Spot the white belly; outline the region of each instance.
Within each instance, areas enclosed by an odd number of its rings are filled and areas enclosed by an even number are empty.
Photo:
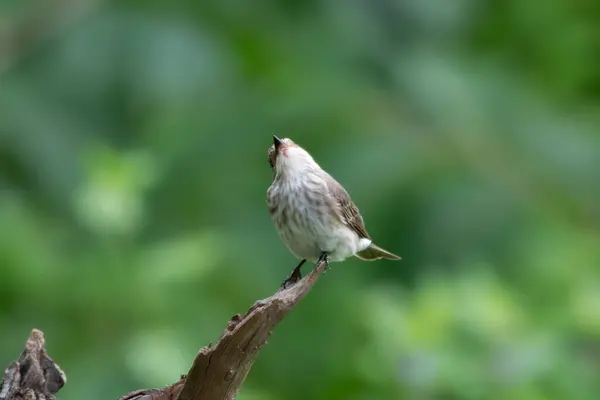
[[[282,239],[291,252],[299,258],[316,263],[323,252],[327,253],[329,261],[342,261],[349,257],[366,248],[371,244],[371,240],[359,237],[358,234],[341,222],[337,216],[323,211],[323,205],[318,206],[283,196],[281,205],[277,213],[273,215],[273,219]]]

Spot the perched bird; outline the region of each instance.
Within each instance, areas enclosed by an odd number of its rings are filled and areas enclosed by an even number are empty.
[[[273,135],[274,143],[268,150],[268,160],[273,172],[273,181],[267,192],[267,202],[273,222],[281,238],[291,252],[301,261],[284,283],[283,288],[301,279],[300,269],[307,260],[314,263],[325,262],[328,268],[329,261],[342,261],[354,255],[361,260],[373,260],[382,259],[399,260],[400,257],[374,244],[365,227],[362,217],[346,191],[334,178],[321,168],[309,153],[288,138],[280,139]]]

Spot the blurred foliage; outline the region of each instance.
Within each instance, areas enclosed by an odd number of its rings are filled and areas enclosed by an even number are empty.
[[[353,194],[377,243],[404,257],[403,261],[366,263],[354,259],[335,264],[309,295],[273,334],[244,385],[239,400],[552,399],[597,399],[600,382],[600,2],[581,0],[531,1],[421,0],[199,1],[5,0],[0,7],[0,366],[15,359],[32,327],[45,331],[50,353],[69,375],[60,399],[115,399],[132,389],[168,385],[186,371],[199,347],[217,339],[229,317],[272,293],[296,263],[274,232],[264,201],[271,177],[266,154],[273,133],[294,138]]]

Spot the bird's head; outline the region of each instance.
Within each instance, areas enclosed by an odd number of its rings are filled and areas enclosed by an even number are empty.
[[[316,164],[311,155],[305,150],[288,138],[281,139],[276,136],[273,136],[274,144],[268,149],[268,161],[275,175],[279,175],[296,172],[300,172],[305,169],[314,167]]]

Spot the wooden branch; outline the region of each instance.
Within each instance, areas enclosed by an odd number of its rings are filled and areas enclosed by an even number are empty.
[[[237,314],[232,317],[216,344],[203,347],[197,354],[187,375],[182,376],[179,381],[165,388],[138,390],[123,396],[118,400],[234,400],[259,353],[276,326],[310,290],[327,267],[324,263],[320,263],[305,277],[290,287],[278,290],[273,296],[256,302],[244,315]],[[60,369],[47,355],[44,349],[44,340],[42,331],[33,330],[19,361],[13,362],[6,371],[0,389],[0,400],[55,400],[54,394],[66,383],[66,378]],[[28,397],[33,393],[37,397]]]
[[[281,289],[271,297],[258,301],[243,315],[238,314],[232,317],[226,329],[214,347],[210,344],[199,351],[187,375],[182,377],[177,383],[162,389],[132,392],[118,400],[233,400],[239,391],[260,350],[275,327],[309,291],[326,268],[325,263],[319,263],[308,275],[292,286],[286,289]]]
[[[44,335],[40,330],[33,329],[22,353],[19,359],[10,364],[5,373],[0,384],[0,400],[55,400],[55,395],[66,382],[66,376],[57,364],[46,354]]]

